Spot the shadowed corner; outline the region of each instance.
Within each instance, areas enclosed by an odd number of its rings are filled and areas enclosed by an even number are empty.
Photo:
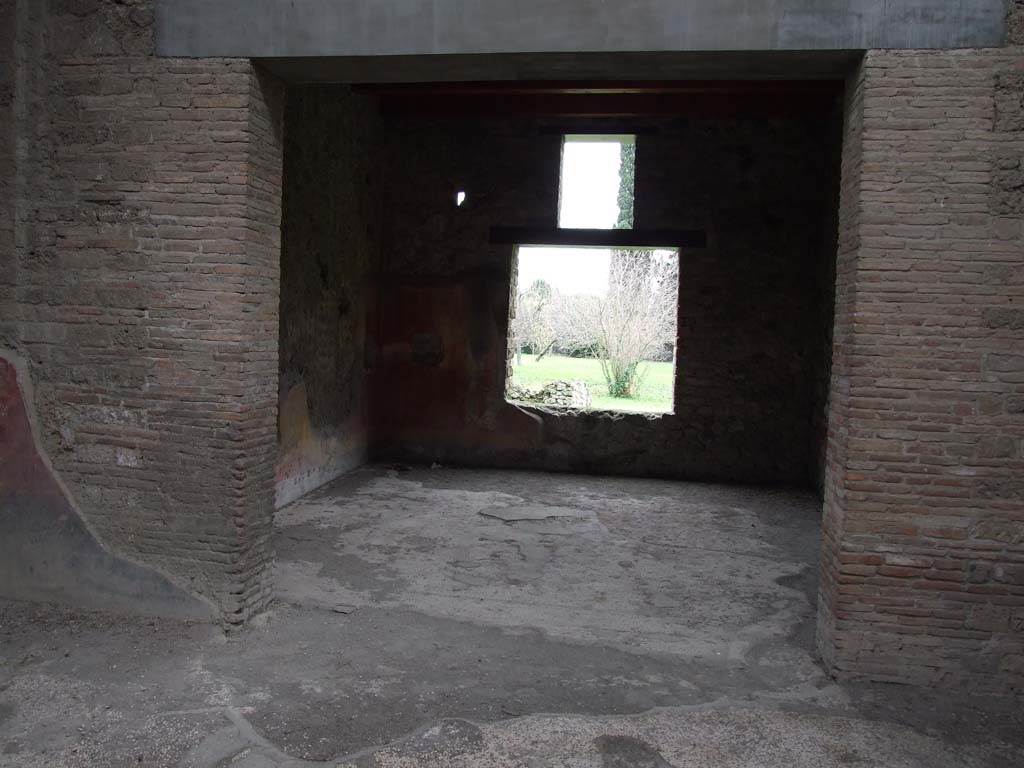
[[[0,356],[0,594],[13,599],[51,602],[127,614],[207,621],[216,616],[212,608],[151,569],[117,556],[105,548],[88,528],[41,452],[30,422],[28,397],[19,382],[28,380],[12,359]]]

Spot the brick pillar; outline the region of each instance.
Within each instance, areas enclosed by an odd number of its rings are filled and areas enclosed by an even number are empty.
[[[282,86],[243,59],[159,59],[152,56],[151,9],[148,2],[38,3],[19,0],[18,57],[22,71],[16,132],[24,183],[15,224],[17,324],[0,339],[28,359],[44,448],[94,533],[115,552],[159,569],[177,583],[215,602],[228,622],[239,622],[268,603],[276,427]]]
[[[831,393],[818,642],[824,660],[837,675],[906,682],[963,684],[995,690],[1024,688],[1024,194],[1024,57],[1019,49],[935,52],[869,52],[847,88],[833,373]]]

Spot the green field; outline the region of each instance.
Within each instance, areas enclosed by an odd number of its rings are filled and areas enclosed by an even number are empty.
[[[593,409],[600,409],[637,412],[668,412],[672,411],[673,387],[673,364],[669,362],[651,362],[642,364],[646,370],[639,392],[633,398],[617,398],[609,397],[599,361],[594,359],[547,355],[538,363],[533,355],[523,354],[521,365],[514,365],[512,385],[521,386],[541,386],[553,380],[581,380],[587,384],[593,400]]]

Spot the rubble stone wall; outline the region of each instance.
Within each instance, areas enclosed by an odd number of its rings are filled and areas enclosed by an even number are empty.
[[[509,293],[515,249],[489,243],[490,226],[555,226],[558,207],[561,131],[570,132],[580,123],[470,117],[384,119],[382,126],[382,227],[378,362],[373,374],[372,455],[394,460],[537,468],[690,479],[816,484],[820,481],[831,320],[831,265],[834,260],[841,114],[838,98],[814,110],[751,116],[708,116],[642,121],[637,140],[635,212],[636,227],[706,229],[708,248],[684,250],[680,258],[678,344],[673,413],[653,419],[641,414],[528,415],[505,402]],[[414,355],[414,340],[423,333],[438,336],[444,357],[427,366]],[[453,203],[458,189],[467,192],[463,206]]]

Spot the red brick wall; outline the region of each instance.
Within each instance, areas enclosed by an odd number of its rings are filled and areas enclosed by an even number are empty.
[[[1024,687],[1024,294],[1023,61],[1020,50],[940,52],[869,52],[848,88],[825,514],[819,646],[835,673],[885,680],[962,682],[989,688]]]
[[[835,271],[835,302],[831,372],[832,381],[828,401],[828,427],[826,439],[826,459],[823,488],[822,555],[820,566],[821,589],[819,593],[818,632],[820,651],[827,665],[832,666],[835,634],[835,605],[839,547],[836,537],[842,526],[842,516],[845,509],[844,479],[849,401],[850,333],[852,329],[852,312],[855,293],[855,265],[859,241],[858,237],[863,123],[863,71],[859,69],[847,78],[845,89],[837,252]]]
[[[268,601],[277,375],[277,316],[281,154],[279,136],[281,87],[244,60],[153,59],[148,2],[52,3],[49,7],[23,3],[17,48],[24,85],[16,103],[23,178],[15,208],[16,322],[1,341],[29,360],[42,437],[53,462],[93,529],[116,551],[161,569],[179,583],[217,602],[229,621],[241,620]]]

